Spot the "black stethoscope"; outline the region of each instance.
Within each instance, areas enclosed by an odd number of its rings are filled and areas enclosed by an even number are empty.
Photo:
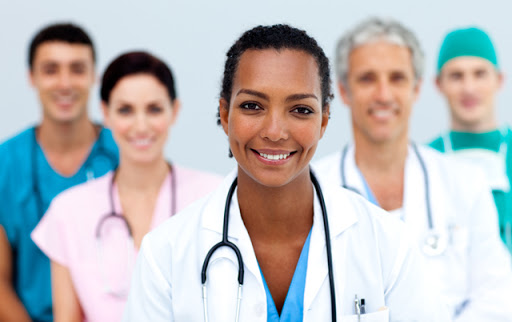
[[[418,149],[415,143],[411,143],[411,146],[420,164],[425,184],[425,197],[426,209],[428,224],[428,231],[423,243],[422,250],[426,255],[433,256],[442,254],[447,249],[447,241],[444,235],[434,229],[430,193],[430,185],[428,173],[425,162]],[[345,170],[345,164],[348,151],[348,145],[346,145],[343,150],[340,163],[341,183],[342,187],[350,190],[360,195],[365,196],[356,188],[348,185],[347,182]]]
[[[97,254],[103,281],[104,292],[118,298],[125,298],[128,293],[128,287],[122,290],[117,291],[112,288],[106,275],[103,250],[102,237],[102,229],[109,220],[120,220],[126,228],[128,235],[126,246],[127,254],[132,254],[133,242],[133,232],[130,225],[126,219],[122,214],[115,211],[114,194],[114,186],[117,173],[117,169],[115,169],[109,187],[109,193],[110,211],[99,220],[95,231]],[[168,163],[169,170],[171,175],[170,181],[171,195],[171,209],[170,216],[173,216],[176,212],[176,175],[171,163]],[[130,276],[129,271],[130,265],[124,265],[127,271],[126,275]]]
[[[208,252],[204,260],[201,272],[202,293],[203,301],[203,306],[205,322],[209,321],[208,320],[207,293],[206,281],[207,279],[207,269],[210,260],[215,251],[222,247],[230,248],[236,255],[238,263],[238,290],[236,312],[236,321],[239,321],[240,313],[240,308],[242,296],[242,288],[244,280],[244,265],[241,253],[237,246],[228,240],[228,232],[229,214],[231,202],[237,183],[237,178],[235,178],[228,192],[225,205],[224,214],[224,218],[222,236],[222,240],[211,248]],[[310,171],[311,180],[315,188],[321,206],[324,226],[326,244],[328,272],[330,287],[331,309],[332,321],[336,321],[336,312],[335,289],[332,262],[332,252],[326,206],[321,188],[314,174]]]
[[[118,157],[106,149],[100,133],[104,129],[100,124],[97,131],[96,148],[95,156],[91,158],[91,153],[87,158],[83,165],[82,165],[86,170],[87,181],[94,178],[94,173],[92,167],[93,161],[101,158],[106,159],[111,166],[111,168],[115,168],[118,163]],[[36,201],[36,212],[39,219],[43,216],[44,209],[41,190],[40,187],[39,182],[37,162],[37,149],[36,126],[33,130],[31,152],[31,164],[32,188]]]

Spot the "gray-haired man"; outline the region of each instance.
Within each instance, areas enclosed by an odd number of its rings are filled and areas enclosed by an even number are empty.
[[[358,25],[343,36],[338,43],[336,65],[339,91],[343,101],[351,110],[354,143],[346,146],[343,150],[318,162],[315,169],[322,179],[355,191],[405,222],[416,239],[418,247],[424,255],[428,281],[432,288],[449,307],[453,319],[483,321],[504,321],[512,318],[512,307],[508,303],[512,295],[512,275],[509,257],[499,239],[496,210],[489,188],[484,184],[485,176],[477,170],[453,163],[429,148],[416,146],[409,138],[409,117],[421,86],[424,56],[418,41],[412,32],[396,21],[380,19],[370,19]]]

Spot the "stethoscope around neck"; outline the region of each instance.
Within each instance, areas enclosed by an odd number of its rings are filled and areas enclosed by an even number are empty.
[[[238,265],[238,286],[236,312],[236,321],[238,322],[240,317],[240,311],[242,296],[242,291],[244,280],[244,264],[241,252],[237,246],[228,240],[228,235],[229,215],[231,202],[237,183],[237,178],[235,178],[229,189],[227,196],[224,210],[222,240],[213,246],[208,252],[204,260],[201,272],[202,293],[204,317],[205,322],[209,321],[208,317],[207,290],[207,271],[209,262],[215,251],[223,247],[231,249],[236,254]],[[328,272],[330,287],[331,311],[332,321],[336,321],[336,311],[335,288],[332,263],[332,252],[330,238],[330,234],[326,207],[321,187],[313,173],[310,171],[311,180],[315,188],[321,207],[324,226],[327,256]]]
[[[117,298],[125,298],[129,292],[128,288],[121,290],[116,290],[112,287],[106,274],[104,249],[103,244],[103,236],[102,229],[108,221],[116,220],[121,222],[129,235],[126,241],[126,252],[128,259],[132,253],[134,245],[133,236],[133,231],[129,223],[123,214],[119,212],[116,212],[114,198],[114,189],[116,176],[118,172],[116,168],[113,172],[109,187],[109,199],[110,211],[99,220],[96,227],[95,234],[97,252],[97,256],[99,264],[100,273],[103,283],[104,292]],[[176,213],[176,205],[177,201],[176,192],[176,174],[171,163],[167,163],[169,168],[170,176],[171,202],[170,217]],[[130,262],[123,266],[126,270],[127,279],[129,280],[130,272]]]
[[[447,249],[447,240],[446,236],[435,229],[433,221],[430,192],[430,185],[427,167],[425,162],[418,149],[416,143],[411,143],[411,146],[419,162],[421,167],[425,185],[425,197],[426,210],[428,225],[428,231],[423,241],[422,250],[426,255],[433,256],[442,254]],[[358,189],[347,184],[345,165],[349,146],[347,145],[343,148],[340,165],[341,186],[358,194],[365,196]]]

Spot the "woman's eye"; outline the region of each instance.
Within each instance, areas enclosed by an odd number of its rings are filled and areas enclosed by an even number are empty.
[[[151,105],[148,107],[148,111],[153,114],[157,114],[162,112],[163,108],[157,105]]]
[[[117,110],[119,114],[121,114],[125,115],[130,114],[132,110],[131,106],[127,105],[122,105],[124,106],[120,106]]]
[[[307,107],[298,107],[294,109],[293,110],[292,112],[301,114],[305,114],[306,115],[314,113],[315,112],[311,109]]]
[[[250,102],[248,103],[244,103],[240,105],[241,108],[249,110],[257,110],[261,109],[256,103],[252,103]]]

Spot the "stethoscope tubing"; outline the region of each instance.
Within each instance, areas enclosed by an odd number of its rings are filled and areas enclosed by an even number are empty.
[[[36,213],[38,218],[42,218],[43,214],[43,206],[42,193],[40,188],[39,181],[37,163],[37,147],[36,128],[34,126],[33,131],[31,149],[31,168],[32,186],[32,190],[36,200]],[[97,137],[96,142],[98,142],[97,147],[96,156],[103,156],[109,160],[110,164],[114,167],[117,163],[117,157],[107,151],[101,139],[101,131],[103,130],[103,126],[100,125]],[[92,160],[89,155],[86,160],[82,166],[86,169],[86,174],[88,171],[87,169],[91,167]]]
[[[412,148],[416,156],[419,161],[422,171],[424,179],[425,185],[425,198],[427,218],[428,223],[429,231],[433,231],[434,229],[430,192],[430,184],[428,172],[425,161],[421,155],[417,146],[413,141],[411,143]],[[357,189],[347,184],[345,168],[345,164],[348,151],[348,145],[345,145],[344,149],[343,149],[341,158],[340,167],[341,186],[346,189],[350,190],[362,196],[365,196]]]
[[[222,247],[228,247],[234,252],[237,258],[238,266],[238,290],[236,312],[236,321],[239,321],[239,316],[241,304],[242,292],[242,288],[244,281],[244,262],[240,251],[236,245],[228,240],[228,233],[229,215],[231,202],[237,183],[237,178],[235,178],[228,191],[224,211],[222,239],[219,243],[215,244],[208,252],[204,260],[201,272],[202,293],[204,317],[206,322],[208,321],[207,290],[206,288],[208,264],[215,251]],[[328,271],[330,286],[331,308],[332,321],[337,322],[336,311],[335,288],[333,268],[331,240],[326,207],[324,197],[319,183],[314,174],[310,171],[311,180],[314,186],[321,205],[324,227],[326,243]]]
[[[96,227],[96,238],[99,239],[101,238],[101,229],[105,221],[110,218],[115,217],[123,221],[128,231],[130,237],[133,237],[133,231],[131,227],[125,217],[121,214],[115,211],[114,196],[114,189],[115,181],[117,174],[117,168],[113,172],[113,173],[109,187],[109,197],[110,211],[106,215],[101,218]],[[171,206],[170,217],[176,213],[176,206],[177,200],[176,193],[176,175],[174,167],[173,168],[172,163],[168,162],[169,169],[171,178]]]
[[[127,295],[127,292],[116,292],[111,286],[106,276],[105,269],[102,239],[102,227],[106,221],[112,218],[116,218],[123,222],[129,234],[129,238],[127,240],[127,252],[130,253],[133,246],[133,231],[128,221],[122,214],[115,211],[114,196],[114,186],[117,173],[117,168],[113,172],[109,187],[109,197],[110,211],[98,221],[95,233],[99,265],[101,274],[104,281],[104,291],[109,294],[122,299]],[[168,163],[171,179],[171,208],[170,217],[176,213],[176,174],[174,168],[171,163]]]

